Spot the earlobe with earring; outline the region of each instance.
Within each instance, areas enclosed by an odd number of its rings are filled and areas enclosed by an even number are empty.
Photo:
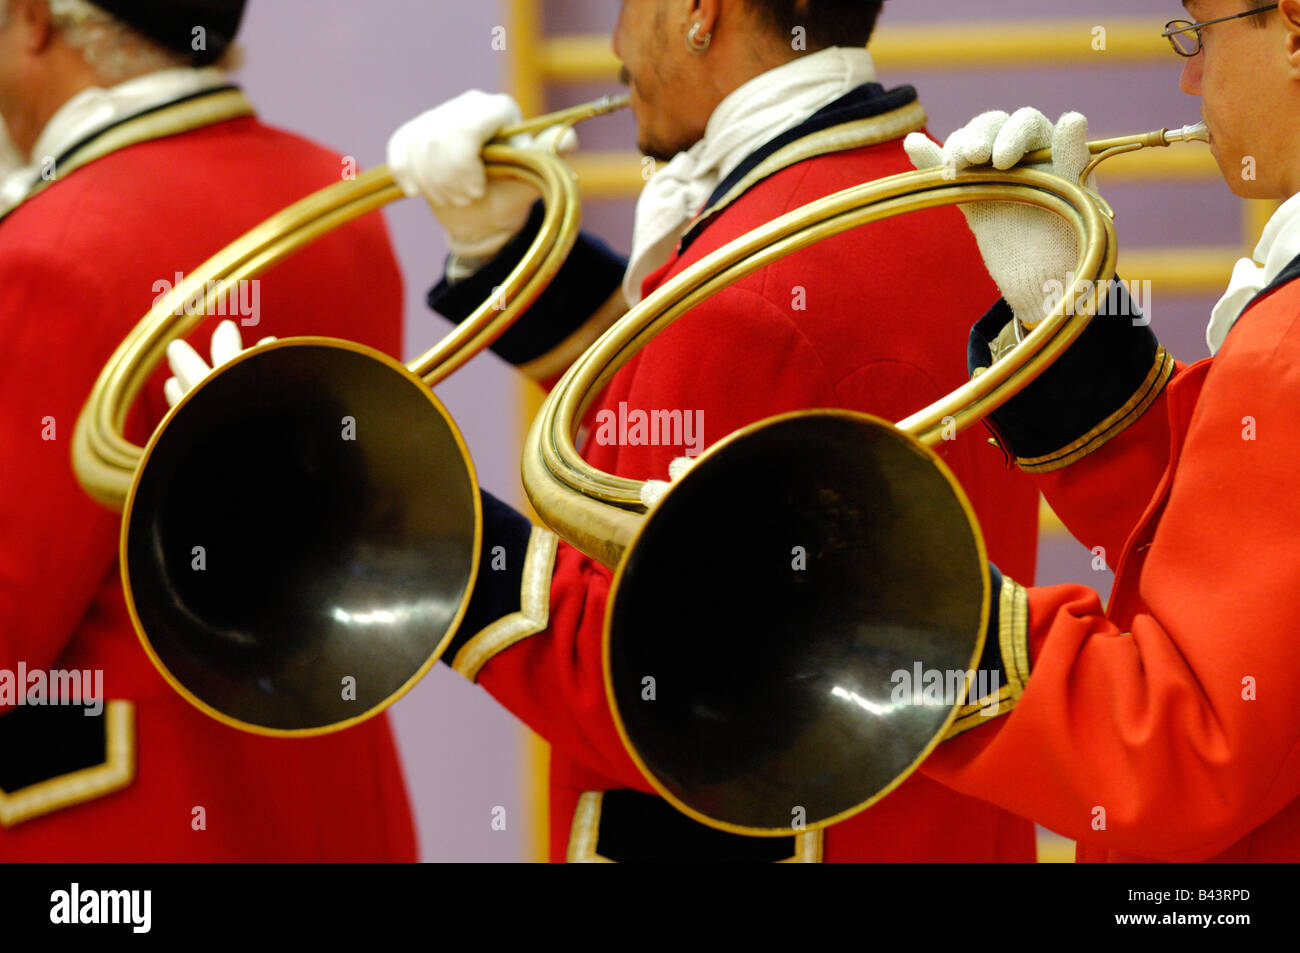
[[[711,44],[712,34],[707,32],[701,36],[702,25],[698,21],[693,24],[688,32],[686,39],[687,48],[694,53],[701,54],[707,50]]]

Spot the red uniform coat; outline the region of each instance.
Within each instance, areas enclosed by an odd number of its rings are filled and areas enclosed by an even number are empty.
[[[974,316],[953,305],[991,287],[972,237],[954,208],[910,215],[845,233],[768,266],[704,302],[660,335],[615,376],[591,414],[668,410],[702,414],[704,448],[749,423],[786,411],[822,407],[850,408],[897,420],[935,400],[967,380],[961,350],[939,346],[966,333]],[[621,745],[608,708],[601,664],[601,634],[611,573],[570,546],[561,543],[550,588],[549,627],[494,654],[476,670],[478,682],[552,744],[550,798],[552,859],[577,856],[575,812],[583,793],[623,788],[652,791]],[[916,775],[871,809],[825,832],[823,857],[828,860],[1034,860],[1035,846],[1030,823]],[[727,242],[807,202],[853,185],[912,169],[896,129],[878,144],[794,162],[755,183],[719,211],[718,201],[770,148],[746,163],[718,189],[699,225],[686,235],[689,246],[646,282],[646,293]],[[944,446],[945,455],[987,527],[990,556],[1010,573],[1034,573],[1038,498],[1027,478],[1006,469],[1002,454],[974,432]],[[601,443],[591,427],[585,459],[602,469],[623,477],[667,479],[669,461],[686,452],[685,446]],[[430,301],[446,313],[465,307],[501,276],[496,272],[470,280],[473,292],[439,286]],[[587,285],[567,284],[561,294],[569,310],[589,313],[591,303],[598,263],[582,261]],[[858,121],[882,95],[878,86],[827,109],[833,121]],[[528,355],[517,327],[501,352],[520,363]],[[815,119],[773,144],[778,146],[829,124]],[[902,97],[885,119],[897,117],[914,99]]]
[[[1100,315],[1034,392],[1027,390],[995,417],[1020,459],[1035,459],[1043,490],[1072,533],[1088,547],[1102,547],[1116,578],[1106,610],[1093,590],[1076,584],[1027,590],[1028,624],[1017,633],[1030,665],[1023,691],[1010,713],[940,746],[922,769],[944,783],[1004,805],[1077,840],[1080,861],[1207,860],[1300,860],[1300,716],[1290,694],[1300,676],[1300,555],[1295,532],[1300,516],[1297,468],[1300,463],[1300,280],[1300,263],[1295,263],[1240,317],[1217,356],[1185,367],[1159,348],[1142,322]],[[1072,431],[1033,446],[1032,427],[1051,423],[1064,408],[1069,404],[1092,414]],[[983,336],[1008,317],[1002,305],[983,324]]]
[[[116,560],[121,518],[92,502],[76,483],[69,458],[76,417],[106,359],[164,288],[258,222],[315,189],[340,180],[340,156],[246,117],[118,150],[59,179],[0,223],[0,336],[6,355],[0,382],[0,669],[102,669],[106,698],[131,700],[135,707],[137,773],[127,788],[0,830],[0,860],[411,860],[416,858],[412,819],[390,727],[383,716],[341,733],[301,741],[261,737],[228,728],[202,714],[169,688],[143,652],[126,613]],[[395,354],[401,347],[401,281],[382,218],[371,216],[326,237],[268,273],[260,287],[260,323],[242,328],[246,342],[266,335],[327,334],[356,340]],[[165,412],[163,367],[137,406],[128,435],[141,445]],[[190,339],[206,357],[214,318]],[[195,807],[204,808],[206,830],[195,830]]]

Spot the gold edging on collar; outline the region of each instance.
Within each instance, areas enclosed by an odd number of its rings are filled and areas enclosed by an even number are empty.
[[[494,656],[524,639],[545,630],[548,624],[550,587],[558,548],[558,537],[552,532],[541,527],[533,526],[524,561],[521,586],[520,609],[486,626],[461,647],[452,664],[453,669],[470,680],[476,681],[480,671]]]
[[[11,793],[0,791],[0,827],[8,828],[33,818],[95,799],[128,786],[134,780],[136,757],[133,703],[126,701],[108,701],[105,710],[106,759],[103,763],[41,781]]]
[[[1132,397],[1122,406],[1079,438],[1049,454],[1032,458],[1017,458],[1017,464],[1024,472],[1035,473],[1050,472],[1064,467],[1097,450],[1137,421],[1156,400],[1172,376],[1174,365],[1173,357],[1160,345],[1150,371]]]
[[[688,233],[725,208],[759,182],[799,162],[829,154],[877,145],[923,129],[927,120],[926,112],[917,100],[897,109],[875,116],[847,122],[796,140],[766,158],[747,174],[716,203],[703,210],[687,227]]]
[[[566,857],[567,863],[613,863],[617,862],[597,854],[604,791],[587,791],[580,796],[574,814]],[[794,833],[794,853],[778,863],[822,863],[824,854],[824,829]],[[699,858],[703,861],[710,858]]]
[[[134,119],[128,119],[104,132],[80,147],[55,168],[55,178],[39,181],[18,204],[17,209],[50,186],[64,179],[74,171],[99,159],[130,146],[185,133],[233,119],[255,115],[254,107],[241,90],[229,89],[207,96],[203,96],[151,111]]]
[[[544,381],[562,375],[574,361],[584,353],[594,341],[628,311],[621,286],[589,319],[549,351],[527,362],[515,366],[519,371],[534,381]]]

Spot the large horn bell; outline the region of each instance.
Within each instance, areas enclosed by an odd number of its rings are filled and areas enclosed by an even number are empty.
[[[606,660],[610,699],[629,749],[663,794],[685,812],[720,828],[751,834],[790,834],[793,826],[821,826],[870,804],[898,783],[938,741],[956,713],[952,698],[930,704],[910,691],[916,671],[964,674],[974,668],[982,648],[989,584],[983,545],[971,508],[950,472],[932,452],[884,421],[841,411],[791,416],[738,432],[709,451],[651,512],[619,570],[611,600]]]
[[[476,477],[462,438],[446,411],[421,380],[392,358],[356,344],[320,338],[295,338],[250,350],[187,396],[150,441],[127,504],[121,561],[127,598],[143,643],[173,687],[213,717],[245,729],[274,734],[313,734],[345,727],[381,709],[407,690],[434,663],[465,610],[477,565],[481,519]]]

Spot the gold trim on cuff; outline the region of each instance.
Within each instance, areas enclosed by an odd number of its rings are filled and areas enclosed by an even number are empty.
[[[522,572],[520,610],[503,617],[485,627],[462,646],[452,663],[452,669],[475,682],[483,666],[496,655],[524,639],[545,630],[548,624],[550,588],[559,541],[555,533],[535,525],[531,532]]]
[[[1172,375],[1174,367],[1174,358],[1160,345],[1151,369],[1139,388],[1127,402],[1078,439],[1049,454],[1032,458],[1017,458],[1017,463],[1023,471],[1033,473],[1050,472],[1064,467],[1097,450],[1137,421],[1155,401]]]
[[[999,687],[994,708],[994,698],[990,695],[961,707],[956,718],[944,737],[946,741],[1012,711],[1023,693],[1030,671],[1028,647],[1028,600],[1025,588],[1004,575],[999,597],[999,630],[997,634],[1000,653],[1007,682]]]
[[[566,857],[567,863],[616,863],[597,852],[604,791],[587,791],[580,796],[574,815]],[[824,852],[823,829],[794,833],[794,852],[790,857],[782,859],[779,863],[822,863]],[[698,858],[706,862],[712,858]]]
[[[128,701],[108,701],[104,714],[104,727],[106,739],[106,758],[103,763],[38,782],[10,794],[0,790],[0,827],[12,827],[27,820],[98,798],[128,786],[135,777],[135,752],[134,705]]]
[[[558,377],[579,357],[610,327],[628,311],[621,286],[591,317],[551,350],[540,356],[517,366],[518,370],[534,381],[543,381]]]

